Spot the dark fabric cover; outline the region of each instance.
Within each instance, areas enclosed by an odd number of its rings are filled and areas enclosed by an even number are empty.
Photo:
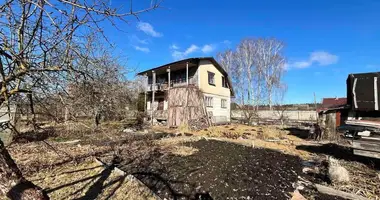
[[[377,86],[378,90],[377,91],[378,101],[377,103],[380,110],[379,100],[380,100],[379,92],[380,90],[380,72],[376,72],[374,73],[366,73],[354,74],[350,74],[347,79],[347,104],[353,109],[351,110],[364,111],[374,111],[375,109],[374,81],[374,77],[378,77]],[[354,83],[355,78],[357,78],[356,87],[355,89],[356,95],[357,108],[355,108],[353,91]]]

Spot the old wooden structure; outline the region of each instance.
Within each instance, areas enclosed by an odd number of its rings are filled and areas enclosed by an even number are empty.
[[[193,86],[187,87],[178,87],[169,89],[169,93],[168,94],[169,98],[168,107],[168,125],[171,127],[175,127],[193,120],[204,119],[199,122],[206,122],[205,126],[206,125],[210,125],[209,119],[206,108],[204,102],[204,97],[202,92],[197,88]]]
[[[348,111],[346,103],[347,103],[347,99],[345,98],[323,98],[321,106],[317,109],[320,126],[324,128],[324,132],[323,137],[325,139],[332,140],[336,140],[339,136],[336,132],[337,127],[341,126],[347,118],[348,114]]]
[[[229,123],[230,119],[230,102],[233,95],[233,91],[229,77],[227,73],[213,57],[204,57],[202,58],[190,58],[170,63],[151,69],[141,72],[138,75],[146,77],[146,85],[144,95],[145,107],[152,124],[158,121],[163,121],[167,122],[168,126],[178,126],[184,123],[189,123],[189,120],[204,119],[203,122],[212,123]]]

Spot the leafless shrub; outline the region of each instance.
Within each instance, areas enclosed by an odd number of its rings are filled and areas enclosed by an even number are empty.
[[[0,3],[0,70],[1,84],[0,104],[7,104],[18,95],[26,95],[31,93],[35,95],[48,94],[62,94],[66,93],[67,80],[74,80],[88,77],[88,72],[92,71],[94,65],[88,65],[97,54],[87,51],[92,38],[91,34],[101,38],[108,42],[99,23],[105,20],[116,27],[116,21],[126,22],[130,17],[136,17],[140,14],[158,7],[161,1],[152,1],[149,7],[139,10],[134,10],[131,2],[130,9],[124,14],[117,9],[112,8],[108,2],[103,0],[95,1],[60,0],[56,1],[36,0],[5,0]],[[0,170],[2,174],[0,180],[1,189],[0,193],[12,199],[48,199],[47,195],[32,184],[24,179],[21,173],[5,148],[2,142],[0,142]],[[30,188],[25,191],[21,188]],[[61,103],[66,105],[66,101]]]

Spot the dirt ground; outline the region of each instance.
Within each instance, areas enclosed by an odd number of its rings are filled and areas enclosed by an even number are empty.
[[[191,155],[184,156],[172,155],[166,155],[160,154],[148,161],[143,162],[149,166],[136,167],[128,160],[124,161],[119,164],[120,168],[128,173],[133,174],[163,198],[174,199],[193,199],[201,195],[206,197],[210,196],[214,199],[287,199],[294,190],[291,184],[297,180],[297,175],[300,174],[302,169],[299,157],[283,154],[277,151],[258,148],[253,148],[223,141],[209,140],[202,139],[198,141],[185,143],[184,145],[198,150]]]
[[[191,131],[183,127],[172,129],[164,127],[154,127],[140,131],[124,132],[125,124],[114,122],[105,124],[95,130],[84,124],[75,124],[48,126],[42,131],[35,133],[26,132],[25,137],[21,137],[8,148],[12,156],[27,178],[46,190],[52,199],[140,199],[155,198],[150,189],[160,197],[184,199],[227,199],[290,199],[295,188],[291,185],[301,177],[310,178],[321,184],[372,199],[380,199],[380,165],[376,160],[353,156],[346,146],[305,140],[305,130],[291,128],[285,129],[272,126],[248,126],[236,124],[212,127],[199,131]],[[349,171],[351,180],[349,183],[333,184],[323,178],[306,176],[302,172],[302,162],[306,160],[322,161],[327,156],[332,156],[340,160],[341,165]],[[137,185],[113,170],[106,169],[93,162],[95,157],[111,165],[111,169],[115,166],[136,177],[146,186]],[[300,191],[308,199],[340,199],[323,195],[312,190]]]

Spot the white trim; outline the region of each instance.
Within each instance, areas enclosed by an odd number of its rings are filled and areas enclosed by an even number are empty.
[[[375,110],[379,110],[378,103],[378,94],[377,81],[377,77],[374,77],[374,96]]]
[[[356,89],[357,78],[355,78],[354,81],[352,91],[353,96],[354,106],[356,108],[358,108],[357,104],[356,95],[355,89]]]
[[[187,87],[189,84],[189,66],[187,61],[186,63],[186,79]]]

